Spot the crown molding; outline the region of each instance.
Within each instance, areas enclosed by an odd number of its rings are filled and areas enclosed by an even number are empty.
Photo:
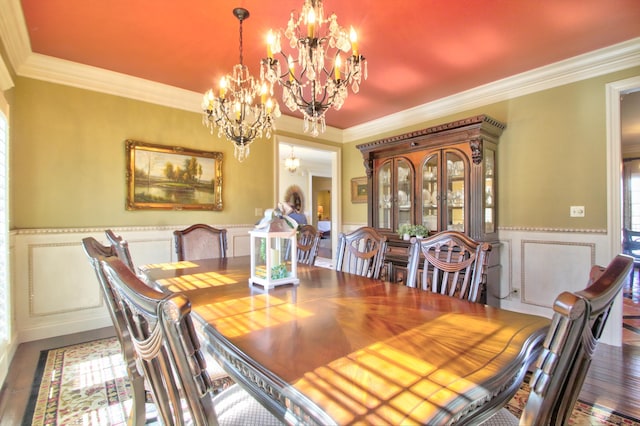
[[[329,126],[321,138],[332,142],[347,143],[372,137],[381,133],[404,128],[442,117],[566,84],[640,65],[640,37],[503,79],[405,110],[343,130]],[[202,94],[147,80],[69,61],[32,53],[20,1],[16,0],[0,0],[0,36],[4,43],[11,64],[18,75],[142,101],[193,112],[201,113],[200,107]],[[276,120],[277,129],[302,135],[303,121],[299,118],[284,115]]]
[[[0,91],[4,91],[8,90],[14,86],[14,84],[8,69],[5,64],[4,60],[0,55]]]
[[[371,137],[390,130],[404,128],[430,120],[468,110],[586,79],[640,65],[640,38],[635,38],[624,42],[506,78],[396,113],[359,125],[344,130],[343,141],[350,142]]]
[[[5,48],[10,62],[15,69],[26,60],[31,53],[31,48],[20,0],[0,0],[0,38],[3,42]]]

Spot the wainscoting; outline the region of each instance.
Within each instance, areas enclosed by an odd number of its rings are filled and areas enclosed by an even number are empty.
[[[14,342],[18,343],[95,329],[110,325],[110,321],[93,271],[82,249],[81,238],[92,236],[106,244],[103,228],[87,229],[14,230],[11,234],[11,264],[13,284],[14,313],[16,328]],[[604,231],[580,232],[501,229],[500,266],[500,282],[488,289],[488,304],[512,310],[550,316],[553,300],[561,291],[582,289],[587,282],[589,269],[594,264],[606,265],[610,261],[608,249],[608,237]],[[172,231],[186,226],[111,228],[128,241],[134,263],[138,265],[152,263],[175,261]],[[229,256],[249,255],[249,231],[254,225],[215,225],[228,228]],[[622,300],[615,306],[602,342],[617,346],[621,344]],[[363,224],[343,224],[343,232],[350,232]]]
[[[499,285],[488,288],[488,303],[506,309],[551,317],[553,301],[561,291],[578,291],[586,286],[591,266],[595,264],[605,266],[611,261],[609,250],[609,237],[604,230],[582,231],[551,230],[547,231],[507,229],[500,229],[500,264],[501,269]],[[622,336],[622,294],[615,303],[601,342],[620,347]]]
[[[20,230],[12,232],[11,256],[17,335],[19,342],[29,341],[94,329],[110,325],[110,320],[93,271],[81,245],[82,238],[91,236],[107,245],[104,228],[94,229],[72,229]],[[133,260],[136,265],[176,261],[172,231],[189,225],[175,227],[111,228],[128,242]],[[249,231],[254,225],[239,226],[226,226],[228,233],[228,256],[249,255]]]

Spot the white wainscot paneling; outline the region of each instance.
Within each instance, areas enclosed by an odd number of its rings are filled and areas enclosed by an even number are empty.
[[[12,280],[14,307],[16,321],[15,325],[18,341],[22,342],[51,337],[110,326],[111,322],[96,276],[83,250],[81,242],[83,238],[90,236],[108,245],[103,228],[99,229],[21,230],[12,231],[14,246],[11,259],[13,275]],[[127,242],[135,265],[176,261],[172,230],[186,228],[187,225],[174,227],[111,228]],[[228,256],[249,255],[249,226],[227,227],[229,240]]]
[[[523,303],[551,308],[557,295],[562,291],[577,291],[583,289],[588,281],[589,271],[595,260],[595,243],[571,243],[555,241],[543,241],[523,240],[522,245],[522,268],[521,297]]]
[[[590,269],[594,265],[606,266],[611,260],[609,253],[609,236],[603,232],[529,231],[500,229],[500,240],[502,244],[501,257],[501,277],[499,291],[495,296],[501,308],[543,316],[551,318],[554,299],[563,291],[579,291],[587,286]],[[613,308],[601,340],[603,343],[620,346],[622,337],[622,295],[620,295]]]
[[[86,277],[91,277],[93,271],[89,263],[79,247],[79,242],[71,242],[63,244],[29,244],[29,295],[30,299],[29,318],[47,316],[75,311],[96,309],[101,307],[103,303],[99,287],[88,281]]]

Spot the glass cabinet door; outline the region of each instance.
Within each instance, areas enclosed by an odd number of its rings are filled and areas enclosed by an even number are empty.
[[[392,196],[391,173],[391,161],[388,161],[381,166],[378,171],[377,182],[378,180],[378,192],[377,196],[378,202],[378,214],[377,216],[378,222],[377,226],[381,228],[391,228],[392,224],[391,211],[392,213]]]
[[[439,231],[438,220],[438,208],[440,197],[438,190],[439,166],[439,156],[437,153],[430,156],[424,161],[422,169],[422,185],[421,198],[422,224],[427,227],[431,231]]]
[[[444,222],[447,230],[452,230],[465,232],[465,188],[466,164],[462,156],[455,152],[447,151],[445,155],[446,179],[446,193],[443,197],[446,201],[446,206],[443,206]]]
[[[396,162],[397,196],[395,205],[397,206],[396,214],[397,220],[393,229],[394,231],[398,229],[400,225],[413,223],[413,211],[412,207],[413,203],[413,183],[414,181],[412,169],[408,161],[401,159],[397,159]]]
[[[395,232],[401,224],[409,224],[413,223],[414,211],[414,174],[412,166],[407,160],[400,158],[395,158],[384,162],[378,167],[376,176],[377,182],[376,194],[377,200],[377,215],[374,226],[388,229]]]
[[[484,225],[485,229],[484,232],[488,234],[495,232],[496,215],[495,202],[495,183],[494,178],[495,156],[495,151],[488,149],[484,149],[484,159],[485,163],[484,174]]]

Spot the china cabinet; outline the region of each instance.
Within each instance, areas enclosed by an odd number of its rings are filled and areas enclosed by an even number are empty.
[[[400,251],[409,244],[401,242],[396,233],[401,224],[421,224],[427,226],[431,233],[447,230],[458,230],[478,241],[487,241],[497,245],[497,201],[496,148],[505,125],[485,114],[363,144],[357,146],[363,155],[368,181],[368,225],[379,229],[387,234],[391,245]],[[398,262],[391,262],[393,266],[402,266],[407,256],[398,255]],[[393,249],[388,258],[393,259],[396,254]],[[392,268],[392,279],[403,279],[396,277]],[[499,257],[494,253],[491,258]]]

